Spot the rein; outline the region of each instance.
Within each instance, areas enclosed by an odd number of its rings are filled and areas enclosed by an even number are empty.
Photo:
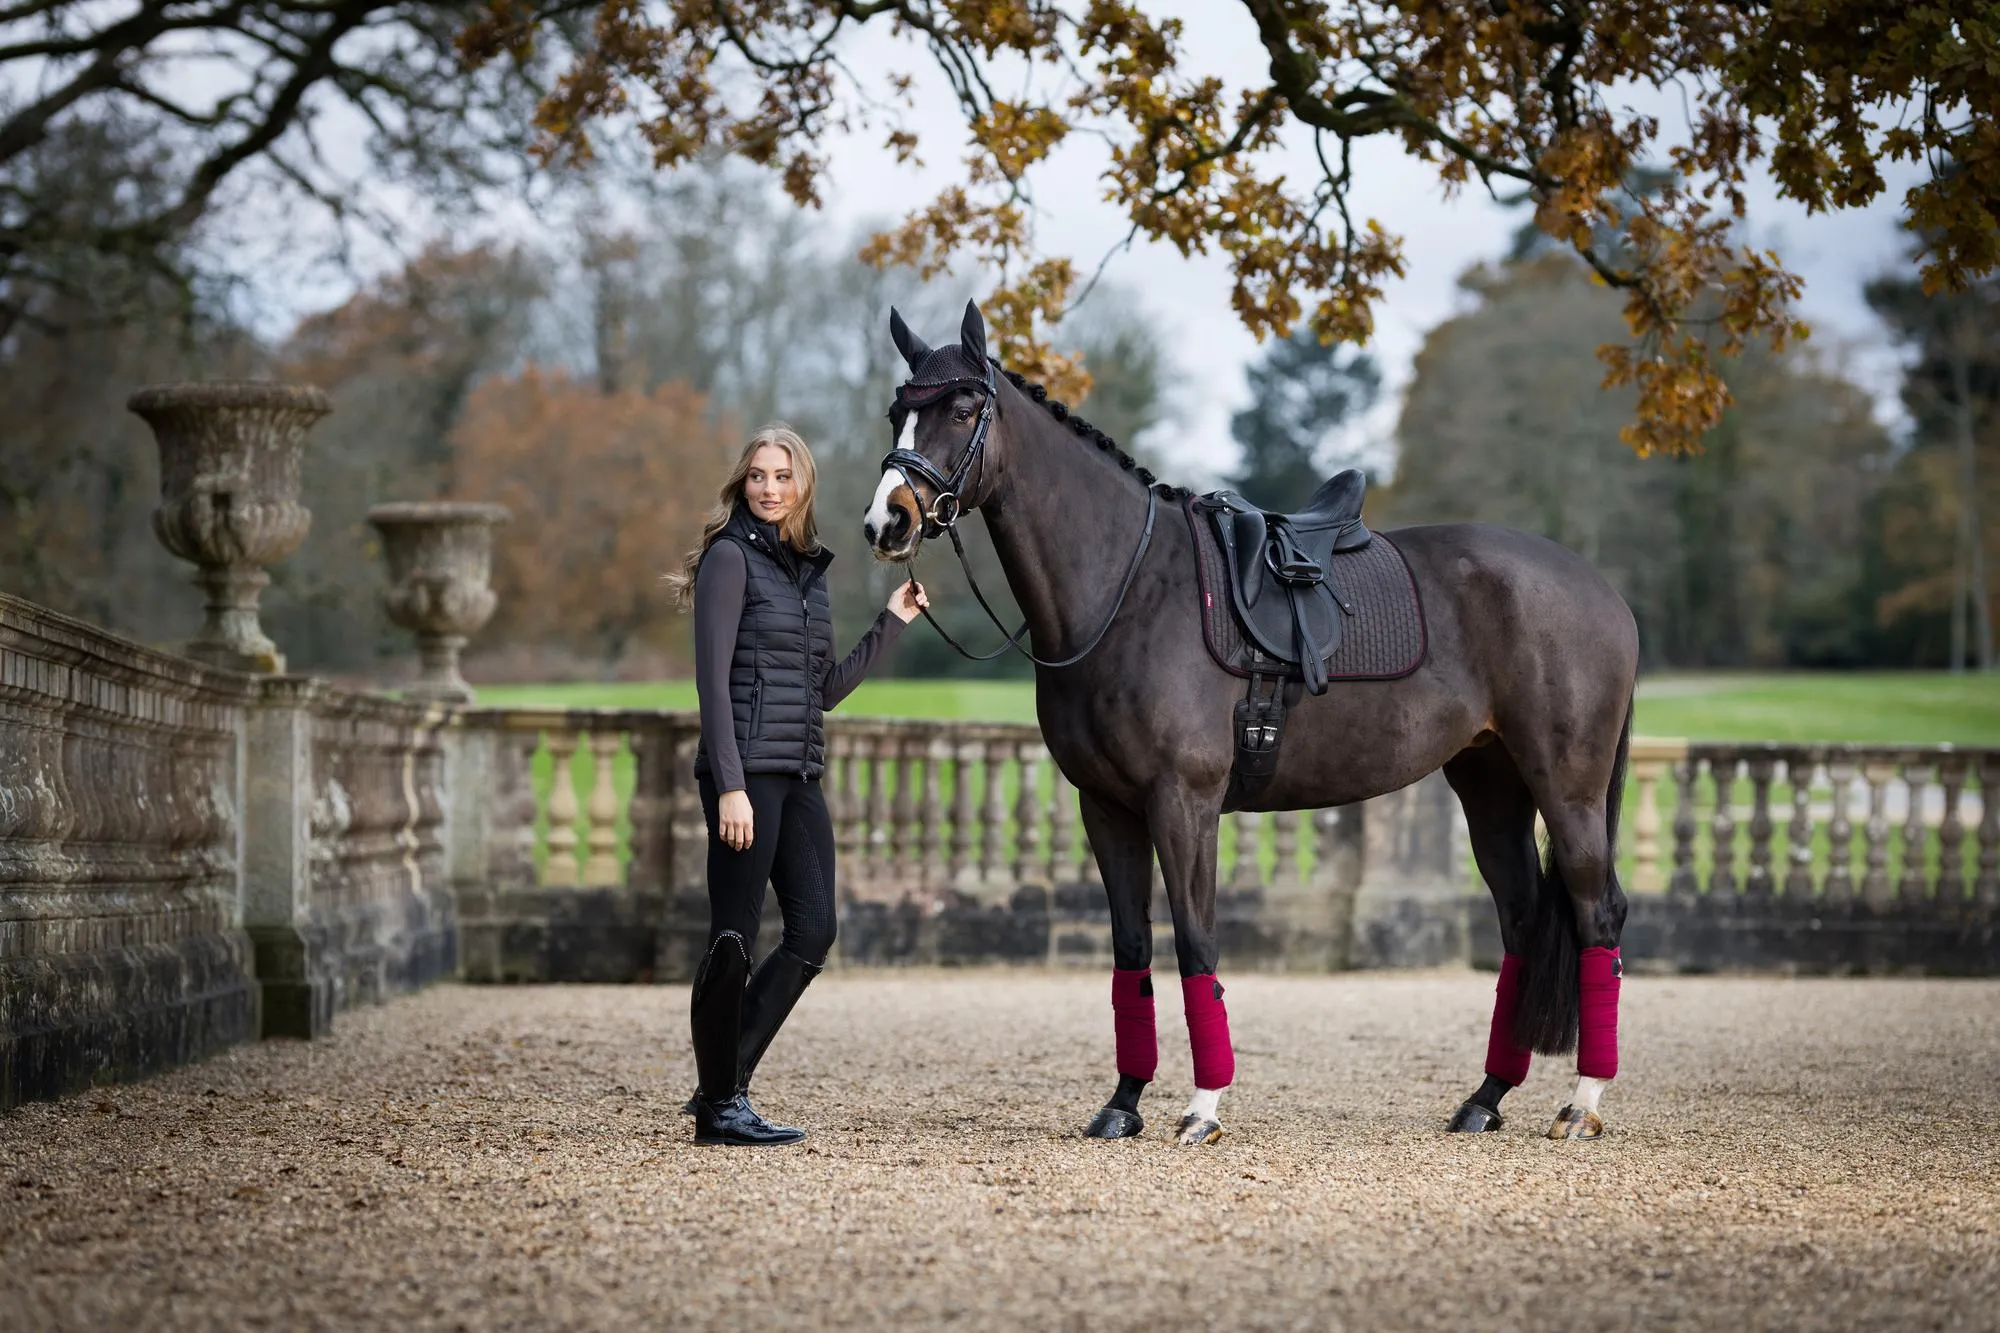
[[[1029,628],[1026,619],[995,651],[976,655],[956,641],[931,614],[928,608],[919,608],[925,618],[948,645],[968,660],[987,661],[1000,657],[1010,650],[1018,651],[1036,665],[1047,668],[1061,668],[1076,664],[1096,648],[1117,617],[1150,544],[1157,512],[1158,494],[1156,488],[1148,485],[1146,517],[1140,538],[1108,614],[1087,645],[1079,651],[1059,661],[1043,660],[1019,643]],[[954,524],[947,524],[943,530],[949,535],[967,581],[978,603],[994,625],[1005,633],[1004,624],[989,605],[977,583]],[[904,562],[914,581],[914,551],[910,560]]]

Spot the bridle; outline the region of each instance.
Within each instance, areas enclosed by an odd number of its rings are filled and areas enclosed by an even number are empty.
[[[931,488],[934,497],[922,516],[920,534],[926,540],[951,531],[956,545],[955,523],[964,511],[960,500],[975,468],[980,465],[992,422],[997,393],[996,362],[988,357],[983,364],[983,380],[974,382],[969,380],[938,386],[940,393],[978,383],[984,392],[971,440],[948,477],[916,450],[894,448],[882,459],[881,472],[898,467],[907,478],[913,475]],[[920,409],[920,401],[913,400],[907,383],[896,391],[908,412],[915,413]]]
[[[913,475],[932,489],[935,498],[923,513],[919,529],[920,540],[948,534],[974,597],[995,627],[1006,633],[1003,623],[986,600],[974,576],[956,525],[965,512],[961,498],[976,468],[983,475],[983,455],[997,400],[996,361],[988,356],[983,365],[983,381],[966,380],[939,386],[941,392],[978,383],[985,392],[971,439],[948,476],[917,451],[898,447],[882,459],[881,472],[899,468],[907,480]],[[993,652],[976,654],[959,644],[926,608],[920,608],[926,619],[951,648],[971,661],[995,660],[1010,650],[1019,651],[1038,667],[1059,668],[1076,664],[1096,648],[1116,618],[1151,542],[1157,510],[1158,492],[1148,484],[1146,514],[1141,536],[1107,616],[1084,648],[1066,658],[1054,661],[1042,659],[1019,643],[1029,628],[1026,620]],[[920,410],[905,385],[898,388],[898,398],[911,413]],[[915,545],[905,563],[914,581]]]

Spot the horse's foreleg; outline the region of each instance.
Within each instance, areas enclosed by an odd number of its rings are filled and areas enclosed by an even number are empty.
[[[1190,1145],[1216,1142],[1223,1132],[1219,1114],[1220,1092],[1233,1081],[1234,1060],[1223,988],[1215,976],[1218,958],[1214,922],[1219,802],[1204,800],[1184,788],[1156,794],[1147,815],[1173,914],[1176,945],[1194,1072],[1195,1091],[1179,1123],[1179,1141]]]
[[[1139,1111],[1140,1095],[1156,1073],[1158,1050],[1151,966],[1151,847],[1144,822],[1122,809],[1106,806],[1086,792],[1079,792],[1082,821],[1105,886],[1110,910],[1113,954],[1112,1004],[1118,1084],[1111,1098],[1084,1130],[1087,1137],[1111,1139],[1137,1136],[1144,1127]]]

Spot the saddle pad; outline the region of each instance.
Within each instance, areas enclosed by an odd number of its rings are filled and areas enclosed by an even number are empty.
[[[1343,638],[1326,664],[1328,680],[1388,680],[1408,675],[1423,663],[1427,650],[1427,636],[1420,596],[1403,556],[1386,535],[1377,530],[1366,548],[1333,556],[1329,577],[1355,605],[1357,615],[1345,618]],[[1205,642],[1214,661],[1234,675],[1249,678],[1253,651],[1233,610],[1225,580],[1230,576],[1212,525],[1196,511],[1192,497],[1183,505],[1196,549]]]

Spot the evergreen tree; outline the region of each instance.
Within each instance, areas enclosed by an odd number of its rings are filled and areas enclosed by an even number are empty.
[[[1288,340],[1276,341],[1246,373],[1252,404],[1232,417],[1231,433],[1242,449],[1237,470],[1226,479],[1229,485],[1258,506],[1280,511],[1299,507],[1330,471],[1324,456],[1325,440],[1335,429],[1368,410],[1380,389],[1380,374],[1369,355],[1337,345],[1323,345],[1309,329],[1301,327]]]

